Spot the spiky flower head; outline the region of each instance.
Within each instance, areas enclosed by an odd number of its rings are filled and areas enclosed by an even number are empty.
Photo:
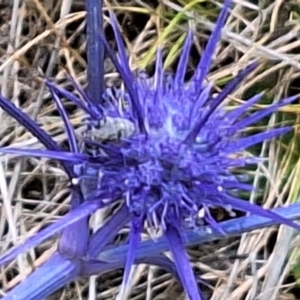
[[[94,155],[80,154],[66,116],[62,112],[70,140],[72,154],[58,151],[39,152],[11,149],[2,149],[1,151],[47,156],[91,167],[98,172],[97,187],[87,199],[94,199],[81,206],[83,213],[79,214],[71,213],[65,217],[65,225],[77,220],[101,207],[109,205],[123,197],[130,214],[131,226],[128,257],[126,261],[123,288],[127,286],[131,267],[133,265],[141,234],[145,223],[152,234],[163,233],[168,239],[178,274],[191,300],[201,299],[195,278],[183,245],[183,230],[187,228],[199,229],[204,222],[210,225],[212,231],[225,234],[211,215],[210,208],[221,207],[227,210],[237,210],[263,216],[298,229],[297,225],[281,216],[240,199],[236,195],[235,190],[251,190],[252,187],[245,184],[232,173],[232,169],[259,162],[258,158],[236,157],[236,154],[251,146],[289,131],[289,127],[273,129],[250,136],[243,136],[243,130],[280,107],[291,102],[296,98],[289,98],[251,115],[246,114],[249,107],[261,100],[262,94],[256,95],[232,111],[225,111],[224,106],[225,101],[246,76],[256,68],[255,63],[249,65],[230,81],[217,96],[212,97],[213,82],[206,83],[205,79],[210,68],[213,53],[220,38],[222,28],[225,22],[231,1],[226,0],[210,39],[192,78],[188,83],[184,81],[193,35],[192,30],[188,32],[175,76],[164,73],[161,48],[157,50],[155,76],[150,79],[144,72],[134,77],[130,69],[124,45],[113,13],[110,17],[118,48],[118,56],[114,54],[103,37],[101,38],[125,85],[125,89],[107,89],[104,97],[108,103],[103,107],[83,104],[71,94],[49,83],[55,101],[59,105],[60,101],[57,95],[66,96],[82,107],[89,115],[89,128],[94,132],[93,137],[101,131],[101,126],[111,120],[121,120],[125,130],[129,126],[130,130],[125,136],[121,134],[119,142],[103,143],[96,139],[86,139],[86,145],[95,149]],[[128,103],[121,111],[118,105],[119,98]]]

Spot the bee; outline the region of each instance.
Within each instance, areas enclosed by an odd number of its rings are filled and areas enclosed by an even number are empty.
[[[95,121],[87,120],[85,121],[86,127],[83,133],[83,142],[84,152],[90,155],[95,156],[104,153],[99,146],[99,144],[117,143],[133,135],[135,131],[135,127],[133,123],[129,120],[125,118],[119,117],[112,117],[108,116],[100,120]]]
[[[125,138],[127,138],[131,136],[135,131],[135,127],[133,123],[127,119],[119,117],[110,117],[108,116],[103,119],[93,126],[91,128],[91,134],[95,141],[106,142],[117,142]]]

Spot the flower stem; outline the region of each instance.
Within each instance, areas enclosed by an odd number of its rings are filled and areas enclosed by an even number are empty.
[[[102,102],[102,97],[104,86],[104,48],[99,36],[103,29],[103,18],[102,14],[103,0],[86,0],[86,5],[87,15],[86,19],[87,25],[87,43],[86,48],[88,65],[87,66],[87,75],[88,89],[87,93],[89,97],[94,103],[96,105],[100,105]]]
[[[40,268],[39,268],[25,279],[25,281],[21,283],[14,288],[3,297],[3,300],[32,300],[43,299],[48,296],[55,292],[76,278],[80,271],[79,264],[75,262],[68,260],[64,258],[60,255],[56,253]]]
[[[252,215],[222,222],[219,225],[226,234],[226,237],[230,237],[261,228],[278,225],[278,222],[259,216]],[[225,237],[217,233],[212,233],[204,228],[197,232],[190,230],[182,233],[182,236],[186,238],[183,241],[186,246],[198,245],[201,244],[214,241]],[[169,243],[165,237],[161,237],[156,242],[152,240],[148,240],[140,243],[139,248],[137,251],[137,258],[151,256],[169,250]],[[104,259],[108,261],[112,261],[122,259],[124,255],[126,257],[128,250],[128,244],[111,249],[102,252],[98,259]],[[288,206],[271,210],[281,216],[291,220],[300,219],[300,203],[296,203]]]

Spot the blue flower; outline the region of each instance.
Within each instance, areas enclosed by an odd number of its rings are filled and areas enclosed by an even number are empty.
[[[186,252],[184,242],[186,229],[198,230],[206,223],[213,234],[227,234],[211,215],[211,208],[220,207],[229,211],[238,210],[270,219],[277,223],[285,224],[299,230],[299,226],[285,217],[238,198],[234,190],[252,190],[252,187],[242,182],[231,170],[260,162],[257,158],[244,157],[238,158],[234,155],[252,146],[290,131],[290,127],[277,128],[249,136],[244,136],[243,131],[249,126],[281,107],[295,101],[294,97],[288,98],[255,113],[248,115],[246,110],[261,99],[262,94],[256,95],[232,111],[226,111],[223,106],[227,98],[258,64],[252,63],[231,80],[216,97],[212,97],[213,83],[206,83],[205,79],[210,68],[212,57],[218,42],[232,1],[226,0],[210,39],[192,78],[188,83],[184,81],[193,33],[189,30],[175,76],[163,72],[162,49],[157,50],[155,76],[149,79],[144,72],[134,77],[129,67],[125,49],[114,14],[109,14],[118,48],[118,57],[113,53],[104,37],[100,37],[125,86],[125,90],[116,88],[106,89],[104,96],[106,105],[95,105],[78,86],[78,89],[86,101],[82,102],[73,95],[49,82],[47,84],[64,121],[70,145],[70,152],[64,152],[35,128],[36,136],[48,147],[48,151],[2,148],[0,152],[53,158],[61,160],[73,184],[73,189],[82,198],[74,204],[71,210],[67,215],[0,259],[0,264],[10,261],[18,254],[34,246],[63,229],[68,230],[69,234],[62,236],[58,245],[62,253],[71,252],[70,258],[83,257],[89,262],[80,274],[91,274],[103,267],[103,262],[96,261],[97,256],[117,231],[129,221],[131,227],[122,286],[122,291],[126,290],[130,277],[131,267],[135,262],[142,232],[146,223],[153,236],[163,234],[169,243],[178,275],[188,295],[191,300],[203,299],[200,292]],[[63,95],[77,104],[88,114],[89,135],[85,135],[85,146],[94,149],[91,154],[79,152],[74,133],[60,99]],[[87,218],[98,209],[111,205],[124,198],[124,204],[107,227],[103,226],[96,234],[89,238],[87,234]],[[110,120],[121,120],[125,130],[129,125],[130,129],[126,137],[120,133],[119,142],[103,143],[97,138],[97,132]],[[167,263],[157,256],[151,261],[166,267]],[[0,105],[9,111],[10,107],[3,98]],[[76,236],[76,246],[69,244],[71,236]],[[81,222],[82,227],[78,233],[73,226]],[[78,238],[83,236],[84,242],[80,248]],[[126,103],[122,109],[118,104],[120,99]]]

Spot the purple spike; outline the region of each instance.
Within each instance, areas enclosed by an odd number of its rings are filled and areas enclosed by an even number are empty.
[[[252,135],[254,136],[249,136],[245,138],[239,139],[237,141],[230,143],[228,147],[224,150],[227,152],[237,152],[246,149],[251,146],[255,145],[266,140],[269,140],[275,137],[288,132],[292,130],[292,127],[283,127],[285,128],[281,128],[273,129],[269,131],[262,132],[258,134]]]
[[[163,77],[164,73],[163,68],[162,53],[163,55],[162,49],[160,46],[157,50],[156,57],[156,64],[154,78],[155,95],[154,98],[154,106],[160,105],[162,104],[160,100],[161,96],[163,92]]]
[[[292,221],[270,210],[266,209],[263,208],[255,204],[228,196],[225,196],[223,200],[225,205],[230,205],[234,209],[246,212],[270,219],[282,224],[286,225],[299,231],[300,229],[300,225],[299,225]]]
[[[187,294],[188,294],[190,300],[203,300],[200,294],[194,274],[187,255],[186,250],[184,246],[180,235],[177,229],[169,225],[168,224],[165,234],[169,244],[173,257],[179,277]]]
[[[88,253],[88,257],[96,258],[96,257],[113,237],[117,234],[122,227],[127,224],[131,217],[131,215],[128,210],[128,208],[124,203],[121,208],[110,217],[90,238]]]
[[[139,243],[140,243],[142,228],[143,223],[143,219],[139,217],[134,217],[134,218],[131,222],[130,238],[129,245],[129,249],[126,260],[125,265],[124,273],[120,291],[119,293],[120,295],[125,294],[127,290],[130,278],[131,272],[132,267],[135,261],[135,258]]]
[[[0,152],[8,154],[15,154],[25,156],[39,157],[40,158],[42,157],[52,159],[57,159],[57,160],[70,162],[77,163],[81,163],[87,161],[90,157],[84,154],[78,154],[70,152],[57,151],[45,150],[26,149],[14,148],[7,147],[5,148],[0,148]]]
[[[109,56],[124,82],[130,96],[131,104],[130,106],[132,110],[133,116],[137,121],[138,128],[139,128],[141,133],[146,134],[146,128],[145,128],[143,112],[137,93],[135,85],[135,81],[132,76],[131,71],[129,74],[127,70],[129,68],[127,60],[119,62],[115,56],[108,43],[104,36],[100,35],[101,40],[104,45]],[[115,24],[114,30],[116,28],[115,35],[118,46],[123,45],[121,48],[124,46],[119,33]],[[112,20],[112,26],[115,19],[114,17]],[[119,51],[124,52],[124,49],[119,49]]]
[[[163,52],[161,47],[158,47],[156,55],[156,62],[155,73],[154,78],[155,82],[154,86],[157,92],[159,91],[162,92],[163,86],[163,74],[164,76],[163,67],[163,63],[162,59]]]
[[[159,255],[151,256],[145,256],[142,258],[136,259],[136,262],[140,264],[144,264],[155,265],[160,267],[166,271],[171,274],[177,279],[179,280],[177,271],[175,266],[173,262],[168,258],[161,254],[157,254]]]
[[[272,112],[276,112],[280,107],[287,105],[294,101],[298,98],[298,96],[294,96],[285,99],[275,104],[271,105],[267,108],[261,110],[238,122],[239,123],[234,124],[233,129],[234,127],[237,131],[238,130],[242,128],[245,128],[250,125],[260,120],[264,117],[272,113]]]
[[[211,64],[212,56],[214,53],[221,36],[221,32],[226,20],[228,13],[229,8],[231,4],[232,0],[225,0],[225,2],[217,20],[215,28],[212,33],[210,37],[207,45],[204,52],[201,57],[201,59],[196,69],[193,80],[195,85],[201,87],[202,87],[204,79],[206,76],[208,71],[209,71]]]
[[[132,73],[129,66],[128,62],[128,58],[126,52],[125,46],[122,39],[118,26],[118,22],[115,15],[110,11],[109,10],[109,14],[116,41],[117,46],[118,48],[118,52],[120,57],[119,62],[123,67],[124,70],[127,77],[132,79]]]
[[[251,191],[255,190],[254,189],[253,185],[242,183],[235,181],[237,182],[231,181],[224,181],[226,182],[222,183],[222,187],[226,188],[227,189],[237,189],[251,192]]]
[[[204,207],[205,211],[205,219],[214,231],[221,235],[225,237],[226,235],[226,234],[222,228],[219,224],[212,216],[209,209],[206,207]]]
[[[79,151],[73,126],[72,126],[61,100],[60,99],[53,88],[50,86],[48,86],[51,94],[56,104],[58,110],[61,116],[65,126],[66,132],[68,137],[68,141],[71,152],[75,153],[73,154],[79,153]]]
[[[226,86],[214,100],[213,98],[208,111],[208,112],[196,122],[187,136],[184,142],[188,144],[193,143],[198,135],[201,129],[206,123],[209,118],[213,113],[216,109],[231,92],[240,84],[243,79],[257,67],[257,63],[253,63],[243,70],[239,72],[239,74],[226,85]]]
[[[189,29],[183,48],[183,51],[181,55],[180,54],[180,58],[176,72],[174,82],[174,86],[176,90],[180,88],[182,88],[182,86],[184,82],[184,78],[185,76],[188,63],[189,55],[191,47],[193,35],[193,33],[191,29]]]
[[[98,115],[94,112],[91,110],[89,108],[86,104],[81,101],[72,93],[56,85],[49,81],[47,81],[46,84],[59,94],[64,97],[65,97],[69,100],[75,104],[85,112],[89,115],[96,119],[98,118]]]
[[[83,89],[72,77],[73,76],[67,75],[67,78],[71,83],[76,90],[81,96],[83,100],[87,103],[89,111],[92,111],[93,113],[92,117],[95,116],[97,116],[97,120],[103,117],[104,113],[103,114],[104,109],[102,105],[99,103],[98,102],[96,106],[95,104],[86,93]],[[91,86],[92,85],[88,86],[91,87]]]
[[[249,108],[256,103],[259,102],[262,97],[264,93],[259,93],[246,101],[244,104],[240,105],[236,108],[233,109],[233,110],[226,114],[226,120],[227,118],[231,125],[232,124],[243,114],[247,111],[248,107]]]
[[[0,95],[0,107],[7,113],[16,120],[23,126],[34,136],[49,150],[61,151],[61,149],[57,143],[42,129],[32,120],[12,103],[6,98]],[[74,173],[73,169],[70,165],[66,163],[62,163],[63,167],[70,178],[76,177]]]
[[[6,254],[0,258],[0,265],[7,263],[14,259],[20,254],[25,252],[31,248],[41,243],[52,236],[58,233],[69,226],[88,216],[93,213],[98,209],[105,205],[100,201],[89,201],[91,202],[86,202],[75,208],[55,223],[50,225],[38,233],[34,236],[28,239],[25,243],[14,248]]]
[[[1,95],[0,96],[0,107],[7,113],[12,117],[15,119],[23,126],[42,143],[47,149],[60,151],[61,149],[53,139],[32,120],[24,113],[20,110],[12,103],[6,98]]]
[[[198,97],[195,103],[191,112],[192,115],[190,119],[191,121],[195,118],[197,118],[197,114],[199,117],[200,110],[207,101],[213,87],[213,82],[211,82],[205,87]]]
[[[87,67],[88,95],[88,99],[92,99],[89,103],[91,108],[96,109],[98,116],[100,111],[100,106],[103,102],[102,97],[104,89],[104,49],[102,44],[98,37],[99,34],[102,34],[103,30],[103,17],[102,13],[103,1],[101,0],[86,0],[86,5],[87,15],[86,19],[87,25],[86,29],[87,41],[86,47],[87,59],[88,62]]]

